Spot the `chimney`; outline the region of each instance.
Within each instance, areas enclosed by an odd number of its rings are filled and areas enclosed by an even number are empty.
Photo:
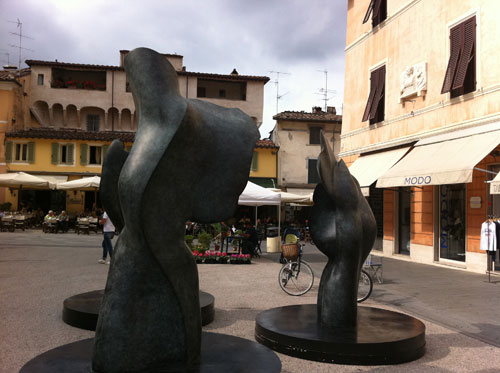
[[[237,72],[236,68],[234,68],[230,75],[239,75],[239,73]]]
[[[318,106],[314,106],[313,108],[312,106],[312,113],[322,113],[322,108]]]
[[[333,114],[336,115],[336,111],[335,107],[331,106],[327,106],[327,113]]]
[[[129,52],[129,50],[120,50],[120,67],[124,67],[124,60],[126,56]]]
[[[9,71],[13,71],[17,70],[17,66],[9,65],[5,65],[4,64],[3,69]]]

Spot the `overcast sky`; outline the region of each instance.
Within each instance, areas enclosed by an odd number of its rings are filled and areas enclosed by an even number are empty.
[[[18,65],[18,49],[9,45],[19,45],[19,37],[10,33],[20,33],[16,23],[9,23],[18,19],[22,22],[22,33],[33,39],[23,38],[21,45],[34,51],[22,51],[22,60],[31,59],[90,64],[119,65],[119,50],[149,47],[161,53],[176,53],[184,56],[184,64],[188,71],[227,74],[234,68],[242,75],[268,76],[272,79],[265,85],[264,115],[261,136],[265,138],[275,125],[272,116],[276,114],[276,74],[269,71],[285,72],[279,79],[279,112],[287,110],[311,111],[312,106],[324,106],[323,95],[319,90],[325,88],[325,74],[320,71],[328,70],[328,89],[336,91],[329,94],[328,106],[335,106],[340,114],[343,99],[344,56],[347,0],[116,0],[0,0],[0,59],[3,65],[7,63],[7,52],[11,64]]]

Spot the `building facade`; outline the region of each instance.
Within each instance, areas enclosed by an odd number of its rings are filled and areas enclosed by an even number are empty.
[[[249,181],[266,188],[276,188],[277,184],[277,164],[279,146],[269,139],[258,140],[254,149]]]
[[[282,112],[272,117],[277,121],[271,137],[280,149],[278,156],[278,183],[282,190],[297,194],[311,194],[319,180],[316,164],[320,151],[320,134],[322,130],[334,150],[334,155],[338,155],[340,148],[340,135],[342,123],[342,116],[337,115],[334,107],[328,107],[327,112],[322,111],[320,107],[314,107],[311,113],[291,111]]]
[[[375,211],[383,255],[405,258],[418,262],[456,266],[483,273],[489,265],[487,253],[480,250],[481,225],[490,214],[500,217],[500,198],[490,194],[487,181],[492,179],[500,169],[500,74],[495,62],[500,56],[498,45],[500,30],[496,25],[496,16],[500,11],[500,3],[484,0],[466,0],[458,2],[417,0],[374,0],[363,2],[348,0],[344,104],[340,154],[358,180],[368,200],[378,201]]]
[[[123,66],[124,59],[128,51],[120,51],[120,66],[112,66],[66,63],[55,61],[25,61],[30,67],[25,74],[9,84],[16,84],[20,104],[16,106],[14,100],[1,98],[2,106],[10,107],[0,125],[5,134],[2,144],[5,163],[0,158],[0,167],[4,167],[3,172],[25,171],[31,174],[60,181],[71,180],[87,176],[100,175],[102,164],[107,148],[113,139],[122,139],[127,149],[132,146],[138,118]],[[230,108],[238,108],[254,119],[256,126],[262,124],[264,87],[269,77],[239,75],[236,70],[226,75],[185,71],[182,55],[164,54],[165,58],[172,64],[178,74],[180,93],[187,98],[195,98]],[[27,202],[39,204],[46,199],[52,200],[43,209],[53,208],[59,210],[65,205],[68,211],[80,211],[90,205],[89,197],[72,192],[51,192],[49,196],[39,192],[22,192]],[[5,189],[4,199],[16,206],[19,197],[15,191]]]

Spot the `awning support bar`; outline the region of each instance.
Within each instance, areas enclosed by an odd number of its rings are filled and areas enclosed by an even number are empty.
[[[474,170],[476,170],[488,173],[490,174],[497,175],[497,172],[495,172],[483,169],[476,167],[474,167]]]

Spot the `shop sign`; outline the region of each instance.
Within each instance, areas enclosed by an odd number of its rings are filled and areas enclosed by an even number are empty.
[[[425,176],[413,176],[405,177],[404,184],[407,185],[427,185],[431,183],[432,179],[433,178],[429,175]]]
[[[490,194],[500,194],[500,183],[495,183],[497,182],[490,184]]]

